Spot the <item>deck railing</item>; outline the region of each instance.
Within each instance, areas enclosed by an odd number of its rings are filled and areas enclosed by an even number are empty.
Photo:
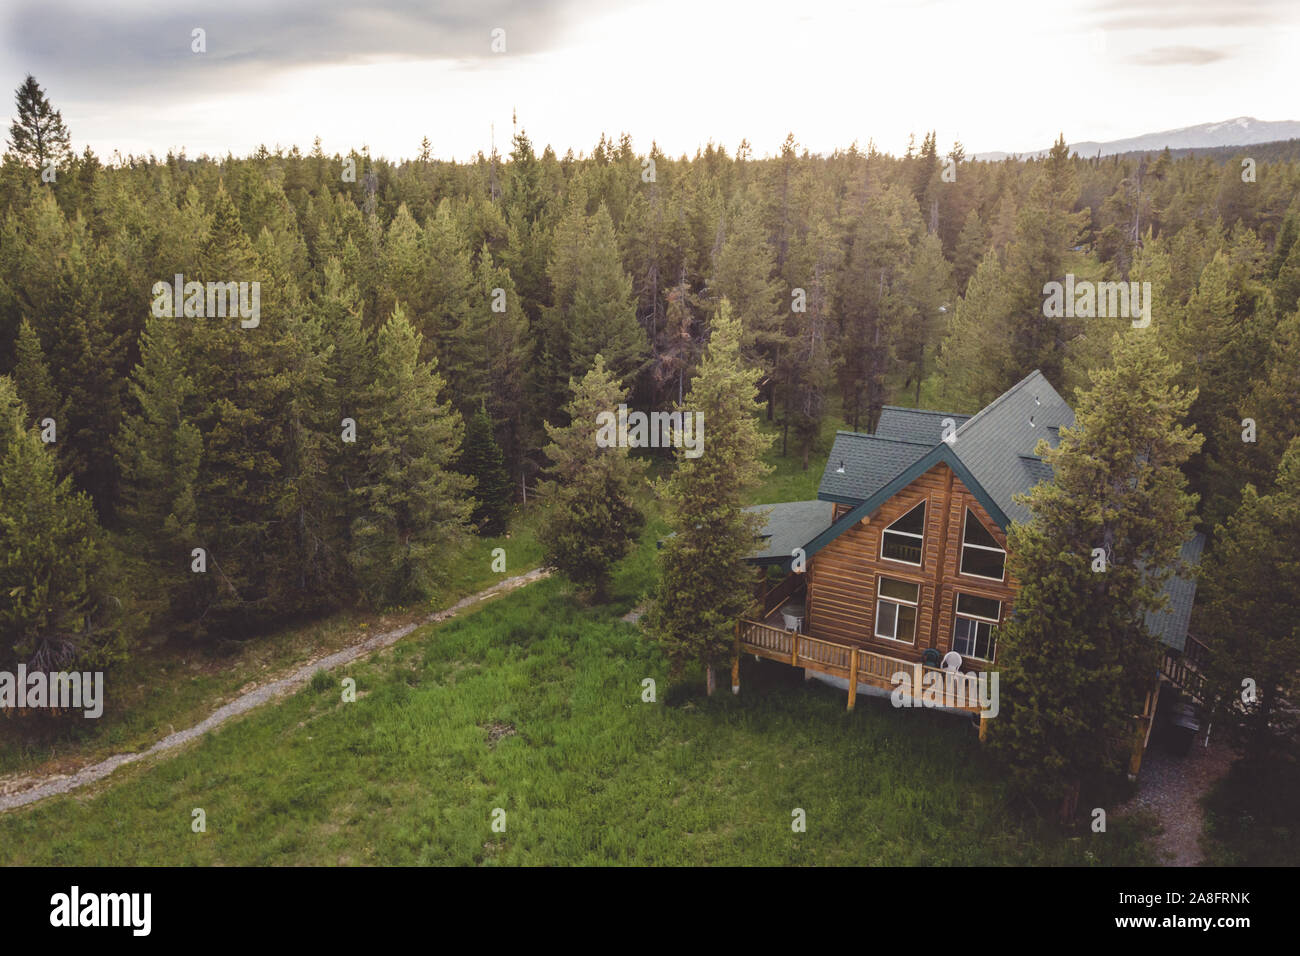
[[[1198,643],[1200,653],[1195,659],[1187,653],[1177,654],[1170,650],[1166,650],[1162,659],[1160,670],[1168,680],[1198,703],[1203,701],[1206,678],[1195,660],[1205,661],[1204,647]]]
[[[918,701],[926,686],[936,705],[978,713],[981,709],[973,675],[953,674],[945,670],[871,651],[859,646],[825,640],[746,618],[738,622],[738,651],[846,679],[856,673],[856,680],[850,680],[849,709],[853,707],[858,685],[863,684],[893,691],[896,686],[895,675],[908,673],[911,687],[909,695]]]

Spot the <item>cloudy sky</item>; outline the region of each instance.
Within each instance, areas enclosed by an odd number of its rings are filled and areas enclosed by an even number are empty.
[[[1106,140],[1245,115],[1265,120],[1298,119],[1300,5],[1291,0],[490,0],[6,0],[0,6],[0,84],[13,90],[31,71],[61,110],[77,147],[88,144],[98,153],[246,153],[259,144],[310,147],[316,135],[330,154],[367,144],[375,156],[411,157],[427,135],[438,158],[465,158],[488,148],[494,125],[496,146],[507,151],[513,109],[535,143],[588,152],[602,133],[629,132],[639,150],[654,141],[674,156],[714,140],[732,149],[747,137],[759,155],[776,151],[788,131],[815,153],[873,139],[881,150],[902,152],[910,134],[936,128],[942,149],[960,138],[968,152],[1041,149],[1064,130],[1068,141]],[[191,52],[194,29],[206,32],[206,53]],[[496,29],[504,30],[504,53],[491,49]]]

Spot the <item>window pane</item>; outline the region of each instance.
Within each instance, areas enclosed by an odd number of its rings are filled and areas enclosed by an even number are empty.
[[[898,605],[896,639],[908,642],[914,640],[917,608],[909,605]]]
[[[924,533],[925,515],[925,502],[923,501],[904,515],[888,526],[888,530],[900,531],[919,535]]]
[[[880,582],[880,594],[885,597],[895,598],[916,603],[918,596],[918,585],[902,581],[881,577]]]
[[[954,631],[953,649],[959,653],[968,656],[972,656],[970,638],[975,622],[965,618],[957,618]]]
[[[1002,552],[987,551],[976,548],[963,547],[961,572],[999,580],[1003,579],[1003,572],[1005,556]]]
[[[1001,547],[996,540],[984,527],[972,510],[968,508],[966,514],[964,538],[964,543],[980,545],[986,547],[997,548]]]
[[[879,601],[877,605],[876,625],[875,631],[878,636],[889,637],[894,637],[894,621],[896,605],[886,601]]]
[[[896,535],[887,530],[884,534],[884,539],[882,553],[885,558],[902,561],[918,565],[921,564],[922,543],[920,539],[907,537],[903,535]]]
[[[976,638],[974,651],[971,656],[991,660],[993,656],[992,625],[986,622],[975,622],[976,628]]]
[[[980,617],[998,620],[1001,603],[996,600],[964,594],[959,594],[957,600],[957,613],[969,614]]]

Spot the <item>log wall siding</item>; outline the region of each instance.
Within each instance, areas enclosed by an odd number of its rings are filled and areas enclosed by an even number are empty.
[[[1007,616],[1018,585],[1009,574],[1002,583],[959,574],[964,514],[969,506],[1003,549],[1007,538],[947,464],[939,463],[898,493],[861,523],[843,533],[810,560],[808,570],[808,630],[812,635],[835,641],[855,642],[903,659],[916,660],[930,646],[945,655],[952,647],[956,595],[960,592],[1001,601],[1001,619]],[[912,644],[874,637],[874,624],[877,578],[881,575],[918,584],[919,596],[916,633]],[[924,499],[927,504],[922,563],[919,567],[881,557],[881,532]],[[966,665],[977,668],[987,666],[987,662],[968,657]]]

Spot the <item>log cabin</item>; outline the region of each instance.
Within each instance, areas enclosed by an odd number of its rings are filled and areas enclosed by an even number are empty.
[[[1034,449],[1042,438],[1055,448],[1061,428],[1074,425],[1073,411],[1037,369],[975,415],[885,406],[873,434],[838,431],[815,500],[756,506],[768,516],[757,548],[748,560],[756,567],[755,603],[736,626],[732,686],[739,693],[739,659],[744,652],[788,664],[847,690],[850,710],[859,692],[897,691],[900,675],[908,674],[907,687],[947,686],[931,703],[978,716],[981,739],[992,713],[970,694],[953,695],[952,678],[961,673],[969,681],[996,674],[998,628],[1012,609],[1018,585],[1006,562],[1010,523],[1029,521],[1030,513],[1016,498],[1053,474]],[[1147,626],[1163,646],[1164,658],[1135,726],[1130,773],[1136,774],[1151,733],[1162,686],[1169,686],[1198,703],[1200,646],[1187,632],[1195,590],[1194,579],[1174,577],[1166,584],[1167,607],[1148,616]],[[1182,559],[1196,565],[1204,542],[1199,534],[1183,547]]]

